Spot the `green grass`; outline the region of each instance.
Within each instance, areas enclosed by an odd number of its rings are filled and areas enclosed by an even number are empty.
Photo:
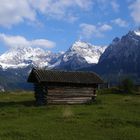
[[[140,140],[140,95],[123,94],[109,94],[103,92],[98,94],[96,102],[90,105],[53,105],[38,107],[34,106],[34,97],[32,93],[21,92],[23,93],[14,93],[0,94],[0,140]]]

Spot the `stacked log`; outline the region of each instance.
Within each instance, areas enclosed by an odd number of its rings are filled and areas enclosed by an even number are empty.
[[[50,87],[48,88],[47,99],[47,103],[50,104],[82,104],[90,102],[92,102],[96,95],[95,94],[95,89],[93,88],[89,88],[73,87]]]
[[[47,89],[46,91],[45,87],[41,86],[43,85],[35,84],[34,87],[35,95],[36,105],[43,105],[47,104]]]

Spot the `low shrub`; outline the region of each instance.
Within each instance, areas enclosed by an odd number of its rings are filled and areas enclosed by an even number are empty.
[[[127,78],[123,80],[122,79],[120,86],[119,85],[120,90],[121,90],[126,93],[132,93],[134,89],[134,84],[132,80],[128,78]]]

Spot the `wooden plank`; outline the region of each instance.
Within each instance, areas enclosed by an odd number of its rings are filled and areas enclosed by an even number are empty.
[[[74,90],[67,90],[69,91],[63,90],[58,91],[52,90],[54,91],[49,90],[48,93],[49,94],[55,94],[53,93],[57,94],[61,93],[62,94],[70,94],[75,93],[79,94],[80,93],[87,94],[94,93],[94,90],[90,91],[86,90],[88,91],[76,90],[72,91]]]
[[[62,91],[70,91],[68,90],[74,91],[78,90],[83,91],[93,91],[95,89],[93,88],[89,88],[91,89],[87,88],[83,89],[84,88],[55,88],[53,89],[48,89],[48,91],[59,91],[57,92]]]
[[[66,97],[62,98],[56,97],[47,97],[47,100],[89,100],[93,98],[91,97],[72,97],[68,98]]]
[[[49,89],[47,90],[50,91],[54,91],[58,92],[63,91],[92,91],[96,89],[88,89],[84,90],[80,89],[58,89],[60,90],[56,89],[51,89],[53,90]]]
[[[75,95],[82,94],[80,95],[84,94],[83,95],[87,94],[91,94],[91,95],[95,93],[93,92],[48,92],[47,95],[61,95],[59,94],[64,95]]]
[[[61,93],[62,94],[70,94],[75,93],[79,94],[80,93],[87,94],[94,93],[94,91],[80,91],[76,90],[78,91],[48,91],[48,94],[55,94],[53,93],[57,94]]]
[[[74,101],[70,101],[62,100],[64,101],[56,100],[51,100],[53,101],[50,100],[46,103],[51,104],[84,104],[90,101],[85,100],[83,101],[84,100]]]
[[[74,89],[75,87],[76,89],[78,88],[81,89],[79,88],[86,89],[90,88],[88,89],[93,88],[95,87],[81,87],[69,86],[61,86],[63,87],[57,86],[48,86],[48,89],[52,89],[56,88],[54,89],[59,88],[57,89],[64,88],[69,88],[67,89],[72,88]]]
[[[88,100],[49,100],[46,102],[86,102],[90,100]]]
[[[58,87],[54,88],[56,87],[50,88],[48,86],[48,92],[50,90],[54,90],[58,91],[63,90],[67,91],[68,90],[74,90],[72,91],[77,90],[81,90],[86,91],[87,90],[91,90],[91,91],[95,89],[96,88],[80,88],[68,87],[70,88],[64,87]]]
[[[47,97],[61,97],[59,98],[68,97],[66,98],[73,97],[91,97],[96,95],[92,94],[77,94],[71,93],[73,94],[48,94]]]

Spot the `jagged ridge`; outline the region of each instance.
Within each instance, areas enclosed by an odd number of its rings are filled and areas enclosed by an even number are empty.
[[[64,53],[63,52],[59,53],[53,53],[49,51],[44,51],[43,49],[39,48],[24,47],[20,48],[20,47],[10,49],[10,50],[0,56],[0,64],[3,69],[14,68],[24,68],[29,66],[42,67],[51,68],[60,67],[61,69],[61,66],[66,64],[68,62],[70,66],[70,60],[73,64],[72,59],[80,65],[85,66],[83,65],[84,63],[86,67],[87,64],[96,64],[98,61],[100,56],[103,52],[105,49],[105,47],[94,46],[90,44],[85,42],[78,41],[74,43],[70,49]],[[75,67],[79,68],[77,67],[75,63]]]

